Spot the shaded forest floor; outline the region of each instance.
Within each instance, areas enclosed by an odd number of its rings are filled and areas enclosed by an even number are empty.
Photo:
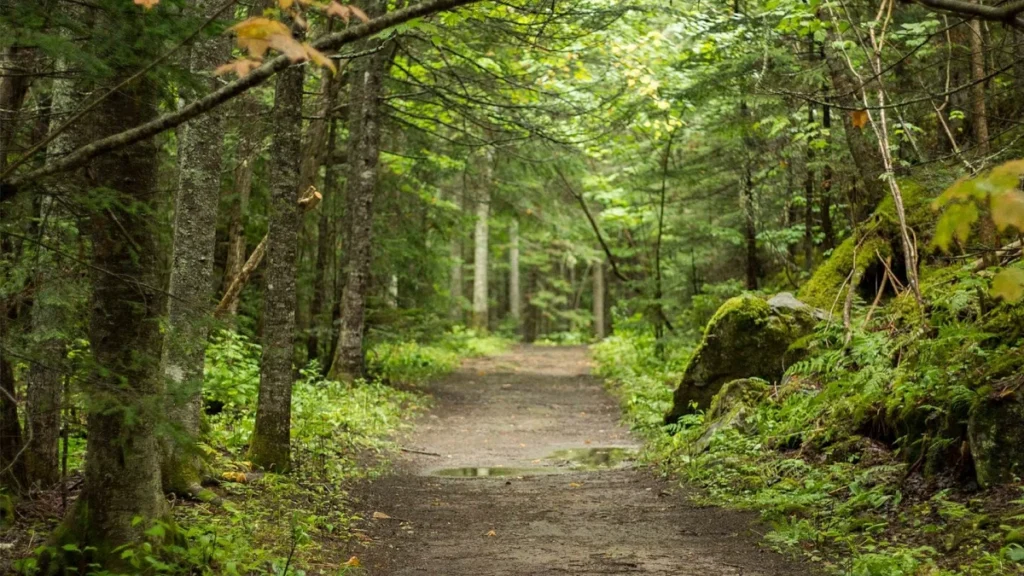
[[[353,489],[354,505],[363,512],[366,536],[352,551],[372,575],[445,574],[449,575],[638,574],[779,576],[811,573],[812,569],[760,548],[752,514],[694,505],[683,488],[612,458],[602,466],[573,466],[563,450],[593,450],[585,462],[610,458],[599,448],[636,447],[636,442],[619,423],[619,408],[590,371],[585,348],[519,347],[507,355],[466,361],[459,371],[427,387],[436,400],[434,410],[420,417],[405,441],[407,451],[396,465],[395,473]],[[493,474],[486,477],[446,477],[435,474],[442,469],[468,474]],[[497,467],[520,468],[504,476]]]

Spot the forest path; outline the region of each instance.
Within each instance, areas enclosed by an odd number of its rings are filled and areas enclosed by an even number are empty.
[[[618,424],[620,409],[592,375],[585,348],[520,347],[500,357],[469,360],[455,373],[429,386],[436,402],[431,412],[421,417],[405,441],[406,448],[440,455],[404,453],[394,473],[354,489],[353,494],[372,542],[353,549],[370,575],[510,576],[620,574],[695,576],[801,576],[812,571],[758,547],[750,514],[693,505],[679,486],[657,479],[650,472],[625,465],[589,472],[568,468],[565,462],[547,457],[562,449],[637,446],[627,430]],[[431,474],[442,468],[487,468],[496,466],[530,468],[529,473],[498,477],[444,477]]]

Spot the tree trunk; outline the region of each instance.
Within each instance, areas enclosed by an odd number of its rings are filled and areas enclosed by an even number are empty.
[[[527,343],[531,343],[535,341],[539,335],[541,319],[541,312],[539,308],[533,301],[534,298],[540,287],[539,272],[537,266],[528,266],[527,272],[526,289],[526,307],[523,330],[523,340]]]
[[[605,279],[604,260],[595,263],[593,267],[593,287],[592,308],[594,320],[594,335],[597,340],[601,340],[607,335],[605,331]]]
[[[4,49],[0,57],[0,173],[7,167],[7,157],[10,152],[16,133],[17,118],[19,114],[30,85],[33,54],[32,49],[14,46]]]
[[[831,213],[833,180],[834,176],[831,164],[827,160],[822,170],[820,216],[825,250],[832,250],[836,244],[835,232]],[[831,157],[831,108],[827,105],[822,105],[822,125],[826,136],[830,143],[828,149]]]
[[[474,261],[472,327],[482,333],[488,331],[488,296],[489,232],[488,225],[490,205],[490,171],[491,155],[489,151],[485,155],[483,172],[477,193],[476,204],[476,216],[474,232]]]
[[[516,218],[510,223],[509,234],[509,240],[510,244],[509,251],[509,311],[510,315],[515,321],[518,330],[521,317],[521,307],[520,272],[519,223]]]
[[[746,249],[745,270],[746,286],[747,290],[756,290],[758,286],[758,279],[760,267],[757,251],[757,234],[753,200],[753,183],[749,165],[745,173],[741,203],[744,214],[744,234]]]
[[[973,134],[979,157],[986,157],[990,152],[989,130],[987,118],[985,86],[984,81],[986,74],[984,46],[980,21],[972,18],[969,22],[969,35],[971,70],[971,79],[974,83],[970,89]]]
[[[213,295],[212,283],[224,131],[224,117],[217,109],[200,119],[183,125],[178,139],[178,176],[168,306],[168,317],[161,361],[161,371],[167,387],[166,414],[173,432],[163,443],[162,482],[165,491],[181,495],[199,495],[201,458],[196,446],[201,418],[205,347],[209,331],[208,312]],[[211,92],[218,87],[210,72],[231,55],[225,38],[217,36],[198,43],[191,48],[189,67],[192,74],[207,75],[206,86]],[[204,17],[210,17],[220,6],[212,0],[196,0],[193,7]]]
[[[94,559],[113,569],[120,562],[116,547],[137,540],[153,519],[164,516],[167,510],[161,488],[159,447],[155,429],[162,417],[162,386],[158,369],[161,346],[160,320],[165,308],[159,273],[160,236],[155,223],[155,212],[162,200],[158,179],[158,148],[153,140],[145,140],[92,160],[90,188],[103,190],[90,201],[103,205],[91,213],[87,226],[92,245],[93,293],[89,326],[89,340],[95,368],[81,384],[88,397],[88,436],[83,491],[56,537],[58,544],[68,542],[95,547]],[[138,79],[100,102],[91,123],[104,137],[152,120],[158,112],[158,89],[149,79]],[[131,38],[143,26],[134,15],[117,14],[114,28]],[[113,85],[134,69],[110,80]]]
[[[321,347],[322,338],[331,334],[331,318],[324,312],[330,310],[326,274],[334,259],[335,240],[329,214],[329,204],[324,202],[320,210],[317,227],[317,254],[314,280],[313,297],[311,304],[311,317],[312,325],[307,338],[307,358],[312,359],[321,359],[323,354]],[[336,193],[337,182],[336,171],[336,162],[329,160],[326,165],[323,188],[325,197],[333,197]],[[326,145],[328,159],[332,156],[336,145],[337,119],[331,119]]]
[[[363,344],[366,299],[370,288],[372,252],[372,231],[374,198],[378,177],[378,166],[381,136],[380,100],[384,89],[383,82],[389,68],[394,48],[393,44],[360,61],[352,72],[352,81],[350,93],[350,136],[347,156],[349,163],[346,187],[348,234],[346,281],[342,297],[339,337],[329,376],[335,379],[351,380],[365,375]],[[379,39],[360,45],[365,48],[379,48]]]
[[[885,172],[885,166],[875,141],[869,137],[865,130],[854,125],[852,112],[842,114],[845,137],[861,183],[862,197],[850,199],[855,222],[860,222],[868,218],[887,193],[887,189],[881,177]],[[859,99],[860,91],[845,64],[830,45],[836,39],[833,35],[825,45],[825,58],[828,68],[836,101],[842,106],[855,107],[864,105]]]
[[[813,269],[814,263],[814,238],[813,234],[814,222],[814,183],[815,175],[813,167],[814,157],[814,151],[809,138],[807,144],[805,161],[804,230],[804,270],[809,273]],[[814,107],[810,102],[807,106],[808,112],[808,129],[812,129],[814,122]]]
[[[301,152],[304,67],[293,65],[280,74],[276,83],[273,116],[273,138],[270,157],[270,184],[271,192],[266,253],[267,263],[265,274],[263,342],[260,383],[255,426],[250,443],[249,456],[253,463],[265,469],[281,473],[290,469],[290,432],[291,394],[294,376],[293,370],[296,303],[297,243],[301,224],[299,179]]]
[[[449,311],[451,320],[455,323],[463,323],[463,291],[464,287],[463,268],[464,264],[461,218],[453,226],[450,242]],[[459,195],[458,202],[461,217],[464,195],[464,191]]]

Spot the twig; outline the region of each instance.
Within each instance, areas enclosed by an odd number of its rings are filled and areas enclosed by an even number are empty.
[[[436,457],[440,457],[443,455],[435,452],[424,451],[406,448],[402,447],[404,448],[400,448],[401,453],[402,452],[416,454],[431,456]]]

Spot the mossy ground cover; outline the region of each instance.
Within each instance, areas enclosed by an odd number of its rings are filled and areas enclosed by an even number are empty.
[[[868,303],[857,301],[848,345],[842,325],[823,323],[802,344],[808,357],[792,367],[748,413],[744,426],[726,426],[714,431],[709,442],[696,442],[709,428],[703,411],[682,417],[675,425],[663,426],[659,416],[668,408],[692,347],[685,342],[665,348],[675,351],[671,358],[657,359],[653,339],[640,333],[620,332],[592,349],[598,369],[621,400],[628,422],[648,441],[642,459],[665,473],[702,488],[700,498],[712,504],[736,506],[758,511],[769,528],[764,539],[770,545],[819,560],[828,572],[859,576],[1024,574],[1024,494],[1019,480],[982,490],[977,484],[966,427],[972,412],[994,395],[1005,394],[1006,372],[1020,369],[1019,337],[1012,328],[1019,307],[989,301],[986,275],[946,268],[925,274],[926,311],[902,298],[894,298],[866,322]]]
[[[406,341],[380,342],[369,349],[368,363],[373,379],[346,383],[324,380],[316,363],[301,369],[292,397],[292,471],[286,475],[262,473],[245,460],[245,448],[253,428],[259,379],[260,347],[238,333],[217,333],[207,351],[204,397],[207,412],[201,444],[209,480],[214,481],[208,502],[171,499],[171,522],[156,523],[148,528],[149,541],[121,552],[134,574],[243,575],[276,574],[352,574],[360,571],[358,558],[344,556],[348,541],[361,535],[352,525],[358,519],[350,507],[346,487],[359,480],[376,477],[387,470],[390,455],[398,448],[395,439],[408,424],[408,419],[425,407],[429,399],[417,390],[419,384],[455,369],[462,357],[495,354],[509,347],[510,341],[458,329],[429,344]],[[54,521],[61,519],[59,493],[52,492],[19,502],[19,523],[12,529],[26,535],[6,547],[12,558],[29,556],[10,568],[32,575]],[[73,437],[69,452],[69,475],[77,478],[85,442]],[[87,551],[65,550],[71,556]],[[76,497],[77,481],[69,497]]]

